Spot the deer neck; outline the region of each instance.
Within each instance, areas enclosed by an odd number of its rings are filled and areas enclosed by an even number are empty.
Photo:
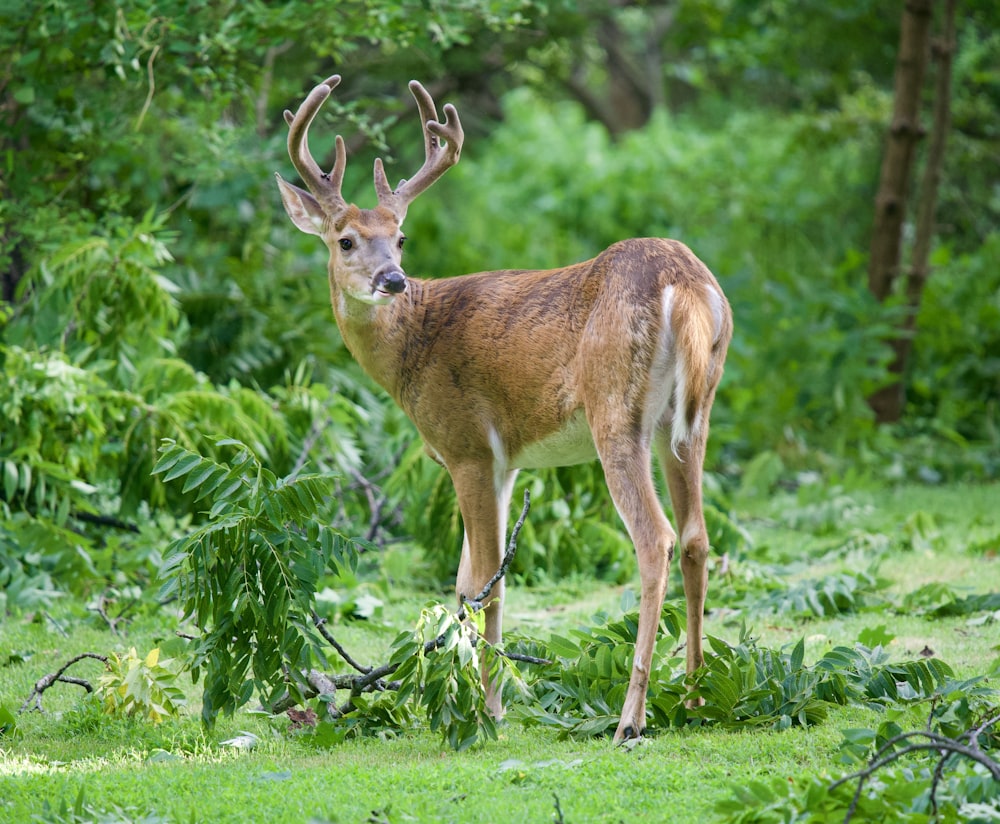
[[[411,345],[413,341],[421,336],[425,306],[425,284],[415,279],[409,279],[407,291],[386,304],[371,304],[350,297],[331,282],[331,300],[335,317],[345,344],[352,355],[370,377],[387,391],[399,405],[406,409],[405,389],[417,367],[411,361],[419,348]]]

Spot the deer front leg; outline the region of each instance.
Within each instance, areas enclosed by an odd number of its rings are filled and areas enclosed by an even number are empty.
[[[599,449],[608,487],[616,507],[633,541],[637,557],[641,582],[639,621],[632,671],[619,725],[614,736],[615,743],[642,736],[646,726],[646,698],[651,664],[676,536],[661,508],[652,480],[649,451],[636,445],[629,453],[622,455],[616,451]]]
[[[465,529],[461,559],[456,582],[456,594],[459,600],[475,598],[499,569],[502,561],[508,512],[516,471],[496,473],[492,463],[466,463],[450,469]],[[484,610],[484,640],[492,645],[501,642],[505,581],[501,578],[493,587]],[[487,695],[487,708],[498,720],[503,714],[502,698],[484,667],[482,676]]]

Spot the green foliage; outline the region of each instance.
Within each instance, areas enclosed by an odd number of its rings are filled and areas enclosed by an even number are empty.
[[[1000,766],[994,759],[1000,740],[995,732],[996,689],[986,689],[975,680],[962,683],[949,682],[936,692],[931,714],[922,730],[906,733],[900,723],[914,720],[913,712],[892,711],[878,729],[844,729],[844,763],[868,763],[868,768],[832,781],[829,776],[809,775],[734,785],[732,797],[720,802],[716,809],[724,822],[841,822],[847,820],[1000,821],[1000,785],[994,777]],[[969,758],[969,745],[983,761]],[[928,746],[916,746],[933,737]]]
[[[165,718],[175,716],[186,703],[185,693],[175,684],[178,674],[169,659],[160,659],[160,648],[154,648],[143,658],[137,655],[134,646],[122,655],[112,653],[107,665],[107,671],[100,677],[98,692],[106,712],[112,715],[139,716],[158,724]]]
[[[921,416],[953,431],[940,433],[959,443],[980,439],[990,426],[995,427],[1000,411],[1000,331],[1000,303],[996,301],[997,283],[985,268],[1000,255],[1000,233],[994,231],[985,235],[975,253],[956,254],[946,247],[937,252],[935,273],[928,282],[926,297],[918,321],[920,338],[915,350],[916,362],[911,401]],[[948,468],[932,456],[926,456],[927,465],[940,471]]]
[[[818,617],[861,611],[885,603],[885,598],[878,593],[888,587],[888,581],[878,579],[864,572],[852,573],[835,573],[819,579],[807,579],[779,588],[762,598],[755,598],[752,609],[759,612],[790,613]]]
[[[71,510],[96,511],[93,501],[107,464],[102,448],[113,421],[125,416],[125,403],[99,375],[74,365],[63,354],[23,348],[17,345],[0,348],[3,365],[3,378],[0,384],[0,406],[7,422],[0,439],[0,452],[3,456],[3,499],[5,506],[30,513],[45,514],[54,526],[64,526]]]
[[[932,768],[895,767],[881,770],[855,803],[856,785],[850,782],[831,789],[829,777],[811,776],[790,780],[785,777],[776,777],[766,781],[751,781],[742,787],[734,787],[733,798],[716,805],[720,820],[732,824],[758,824],[778,822],[802,822],[806,824],[842,824],[849,810],[853,810],[853,821],[996,821],[1000,816],[995,780],[981,767],[960,761],[938,785],[936,813],[928,789],[934,779]]]
[[[157,555],[163,539],[161,518],[150,518],[150,508],[166,502],[164,488],[150,475],[159,438],[170,435],[195,448],[211,447],[200,433],[218,426],[254,444],[275,461],[284,461],[291,427],[277,411],[281,406],[239,385],[216,388],[171,353],[180,320],[172,288],[159,271],[169,261],[160,220],[148,215],[135,224],[121,218],[85,240],[62,243],[23,283],[25,298],[3,325],[0,352],[4,375],[0,383],[0,407],[8,423],[0,435],[0,512],[0,580],[6,585],[5,607],[27,608],[49,602],[62,588],[95,586],[128,570],[148,579],[151,566],[133,563]],[[123,520],[141,514],[142,527]],[[107,535],[106,525],[115,526],[124,532]],[[313,422],[299,418],[307,432]],[[129,550],[124,560],[117,556],[121,548]]]
[[[492,647],[476,642],[477,637],[483,630],[482,613],[477,613],[472,623],[464,623],[452,612],[440,605],[432,605],[423,610],[413,632],[401,634],[393,643],[389,663],[398,666],[393,676],[399,681],[395,699],[398,706],[412,699],[425,710],[431,730],[440,731],[445,741],[455,750],[463,750],[482,738],[495,740],[497,736],[496,721],[486,707],[486,696],[481,677],[481,661],[485,661],[499,691],[511,679],[512,670]],[[434,641],[434,649],[427,651],[426,646],[429,641]]]
[[[638,612],[628,612],[618,620],[596,615],[597,623],[574,631],[568,636],[554,635],[546,641],[530,643],[531,654],[549,659],[553,664],[530,673],[528,698],[510,711],[525,723],[550,725],[558,729],[561,736],[585,737],[608,734],[617,726],[629,680],[638,625]],[[662,723],[665,719],[664,706],[671,707],[688,692],[670,676],[678,661],[669,651],[676,643],[684,622],[683,615],[669,602],[664,608],[656,646],[650,668],[650,690],[654,719]]]
[[[230,464],[212,460],[166,440],[154,470],[166,482],[183,480],[182,491],[208,506],[207,522],[172,544],[164,555],[161,597],[180,596],[184,610],[202,631],[191,652],[191,666],[195,679],[205,669],[202,718],[211,726],[219,712],[230,713],[248,701],[256,688],[270,701],[286,689],[298,690],[297,683],[286,684],[285,667],[293,673],[307,672],[313,655],[323,660],[310,616],[319,581],[329,567],[349,569],[356,565],[357,549],[342,533],[323,522],[322,516],[331,488],[329,476],[296,475],[278,479],[247,445],[227,438],[216,445],[236,450]]]
[[[901,606],[906,611],[924,614],[930,618],[969,615],[980,612],[996,613],[1000,608],[1000,592],[963,595],[958,594],[952,586],[931,583],[905,595]]]
[[[832,705],[861,705],[871,707],[895,707],[940,695],[953,671],[937,659],[892,664],[882,647],[836,647],[811,665],[804,664],[804,640],[782,650],[762,648],[744,631],[735,646],[709,635],[704,666],[690,676],[684,674],[681,660],[666,653],[678,641],[680,616],[668,604],[650,671],[647,714],[653,731],[679,726],[713,724],[725,729],[768,727],[780,730],[796,725],[807,727],[823,721]],[[536,646],[555,663],[529,680],[530,699],[514,711],[525,723],[552,725],[564,735],[579,737],[607,734],[617,725],[631,666],[631,656],[638,624],[635,612],[620,619],[581,629],[571,638],[556,635]]]
[[[166,244],[174,237],[164,229],[166,215],[157,215],[151,209],[137,221],[112,217],[81,239],[67,241],[51,253],[20,285],[25,300],[19,305],[4,335],[9,342],[66,352],[78,367],[104,368],[114,386],[128,385],[126,377],[141,359],[158,357],[173,348],[169,338],[180,318],[174,294],[177,288],[159,272],[173,260]]]

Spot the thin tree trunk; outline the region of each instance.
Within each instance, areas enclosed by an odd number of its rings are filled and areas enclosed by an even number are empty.
[[[875,393],[869,401],[881,421],[896,421],[901,417],[906,398],[904,376],[913,346],[916,324],[925,286],[930,273],[930,258],[935,230],[935,217],[938,193],[951,117],[951,95],[952,59],[956,47],[955,34],[955,17],[957,0],[945,0],[945,6],[941,37],[932,44],[933,57],[937,63],[932,131],[917,206],[916,228],[910,265],[905,278],[905,313],[897,336],[892,343],[894,357],[888,369],[898,380]]]
[[[907,0],[904,7],[894,85],[894,110],[881,169],[879,187],[875,204],[875,219],[870,249],[869,270],[869,290],[881,302],[892,294],[894,284],[900,271],[902,235],[910,177],[917,145],[924,133],[919,121],[919,114],[923,79],[929,56],[929,37],[934,0]],[[869,400],[879,422],[892,420],[893,409],[884,405],[883,392],[877,392]]]

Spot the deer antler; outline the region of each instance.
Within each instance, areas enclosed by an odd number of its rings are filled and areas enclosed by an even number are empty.
[[[341,80],[341,75],[333,75],[314,88],[302,103],[294,115],[288,110],[284,110],[284,118],[289,127],[287,143],[289,155],[303,182],[329,214],[337,214],[349,206],[342,196],[341,189],[346,163],[346,151],[344,142],[340,135],[336,136],[335,163],[330,173],[323,173],[309,151],[307,137],[308,128],[321,106]]]
[[[456,108],[451,104],[444,104],[445,119],[443,123],[438,121],[436,108],[432,97],[418,81],[413,80],[408,85],[417,104],[422,122],[425,146],[425,162],[411,179],[402,181],[394,191],[389,185],[381,159],[376,159],[374,173],[376,191],[379,205],[389,209],[401,224],[405,216],[408,205],[421,193],[429,187],[451,167],[458,162],[464,138],[464,134]]]

